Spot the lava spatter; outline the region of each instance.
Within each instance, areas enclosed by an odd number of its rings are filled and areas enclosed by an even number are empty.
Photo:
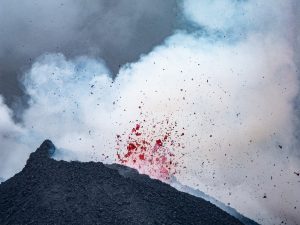
[[[117,152],[116,157],[118,163],[135,168],[140,172],[148,175],[154,178],[165,181],[169,180],[171,176],[180,173],[180,169],[183,167],[179,157],[175,157],[178,155],[180,149],[184,148],[181,142],[181,136],[176,133],[180,132],[175,131],[177,124],[175,123],[170,123],[169,118],[155,123],[151,123],[143,126],[142,123],[137,123],[131,130],[123,141],[125,134],[121,135],[116,135],[116,140],[117,144],[116,148]]]

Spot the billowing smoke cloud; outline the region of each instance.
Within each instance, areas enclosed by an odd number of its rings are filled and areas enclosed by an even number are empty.
[[[111,79],[103,62],[86,56],[71,60],[60,54],[45,54],[38,59],[24,76],[23,82],[30,97],[29,108],[24,112],[22,124],[14,124],[7,107],[1,103],[1,113],[5,119],[1,129],[1,137],[6,144],[0,176],[7,177],[20,168],[25,162],[29,147],[36,146],[45,138],[51,138],[60,149],[56,158],[70,160],[99,160],[110,163],[116,160],[116,135],[123,133],[127,134],[136,123],[142,123],[146,130],[156,122],[166,119],[177,124],[178,133],[185,132],[179,139],[184,145],[174,150],[184,166],[176,176],[181,183],[197,188],[235,208],[239,211],[263,224],[279,224],[283,221],[289,224],[296,224],[300,222],[299,179],[300,161],[298,157],[296,131],[298,120],[293,102],[297,98],[299,84],[294,46],[295,36],[293,7],[294,1],[234,1],[186,0],[182,6],[187,19],[193,23],[194,32],[179,30],[161,45],[135,63],[128,64],[122,67],[116,79]],[[225,14],[219,13],[227,8]],[[21,149],[25,149],[20,156]]]
[[[0,157],[1,161],[0,166],[0,177],[6,178],[12,175],[17,171],[21,170],[24,165],[24,161],[28,156],[30,150],[27,146],[28,140],[24,143],[22,140],[23,137],[27,139],[26,131],[19,125],[14,123],[12,119],[12,113],[10,109],[4,104],[1,95],[0,98],[0,140],[1,146]]]
[[[146,0],[112,0],[108,1],[62,0],[30,1],[0,0],[0,94],[4,95],[6,102],[13,106],[16,96],[22,96],[23,92],[18,82],[18,78],[24,70],[30,68],[35,58],[46,52],[61,52],[68,58],[74,58],[81,55],[87,55],[97,58],[104,58],[112,76],[115,76],[119,69],[120,65],[137,60],[141,54],[148,53],[154,46],[159,44],[168,36],[172,34],[176,21],[176,0],[167,0],[163,1],[157,0],[150,1]]]

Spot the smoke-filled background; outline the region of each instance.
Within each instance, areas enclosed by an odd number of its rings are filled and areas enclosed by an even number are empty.
[[[22,169],[29,155],[44,139],[49,138],[60,148],[57,154],[58,159],[87,161],[92,160],[114,163],[116,159],[116,135],[129,133],[136,123],[141,123],[145,132],[158,123],[167,120],[176,125],[175,131],[183,135],[173,135],[173,139],[179,138],[182,145],[174,150],[182,166],[176,177],[183,184],[199,189],[236,209],[240,212],[262,224],[300,224],[300,200],[299,103],[299,68],[300,64],[299,5],[298,0],[239,0],[139,1],[135,0],[121,1],[16,1],[0,0],[0,91],[3,96],[0,101],[0,176],[6,179]]]

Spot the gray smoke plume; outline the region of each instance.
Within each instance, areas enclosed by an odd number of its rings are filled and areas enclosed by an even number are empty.
[[[110,71],[110,76],[115,76],[121,65],[137,60],[141,54],[146,54],[155,46],[159,44],[168,36],[172,34],[176,21],[177,5],[175,0],[162,1],[158,0],[120,0],[102,1],[68,0],[34,1],[0,0],[0,94],[4,95],[7,103],[11,106],[19,102],[16,97],[24,95],[18,79],[26,69],[30,68],[35,59],[46,52],[61,52],[68,58],[73,58],[82,55],[87,55],[96,58],[103,58]]]
[[[68,160],[99,160],[109,163],[115,162],[116,154],[116,134],[128,134],[137,122],[142,122],[145,134],[152,129],[153,123],[166,119],[177,126],[178,132],[184,132],[180,139],[184,147],[173,149],[185,167],[175,176],[179,182],[193,188],[197,188],[236,209],[240,212],[262,224],[279,224],[283,221],[289,224],[300,224],[299,179],[300,164],[298,131],[299,67],[299,36],[297,20],[299,16],[299,2],[292,0],[243,1],[229,0],[220,1],[202,0],[187,0],[182,2],[181,7],[188,28],[177,30],[149,53],[142,56],[134,62],[122,66],[115,79],[110,76],[109,70],[103,60],[88,54],[71,58],[60,52],[44,54],[36,59],[30,68],[24,74],[22,81],[29,99],[27,108],[22,115],[22,123],[15,123],[12,119],[12,111],[1,101],[0,141],[6,146],[1,152],[1,165],[0,176],[7,178],[22,168],[29,152],[43,140],[49,138],[58,146],[62,148],[56,158]],[[140,172],[148,173],[147,168],[141,168]]]

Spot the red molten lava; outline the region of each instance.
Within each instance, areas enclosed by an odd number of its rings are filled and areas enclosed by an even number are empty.
[[[180,164],[178,159],[175,154],[176,148],[183,148],[181,144],[177,142],[180,140],[180,135],[175,135],[179,132],[173,132],[177,124],[170,124],[168,120],[144,127],[139,123],[132,129],[125,141],[123,141],[121,135],[116,135],[117,148],[117,161],[122,164],[136,169],[140,172],[148,175],[154,178],[159,179],[164,181],[169,180],[171,176],[179,172]],[[177,139],[177,141],[172,139],[172,137]]]

